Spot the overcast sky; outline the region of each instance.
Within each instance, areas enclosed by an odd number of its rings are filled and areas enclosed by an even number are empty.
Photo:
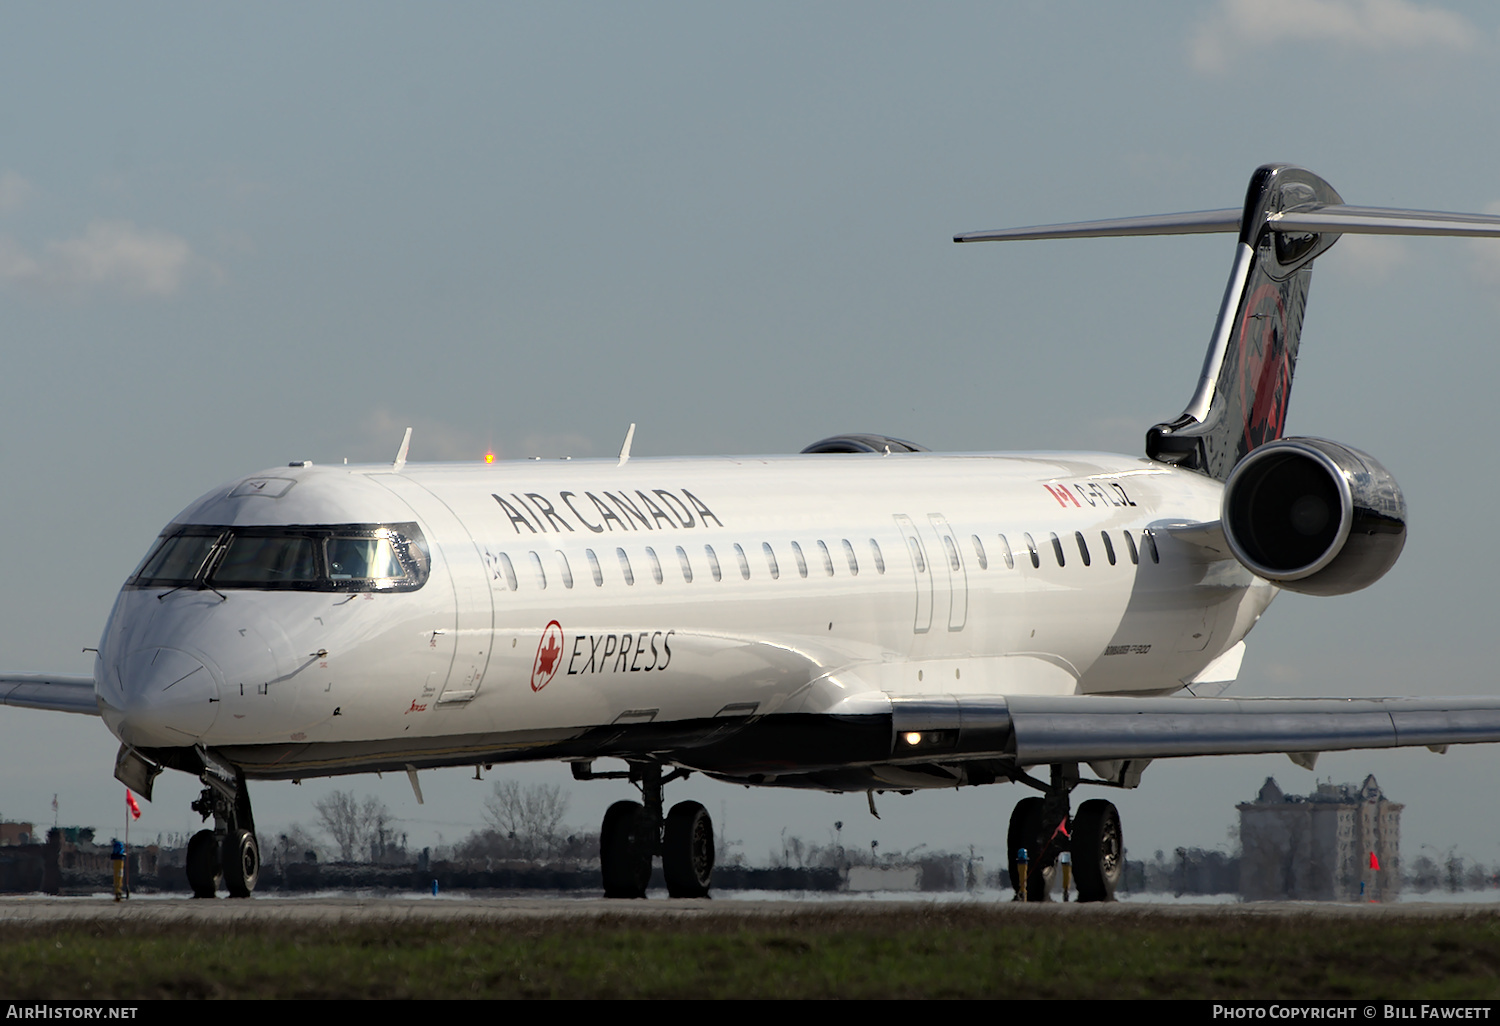
[[[1233,252],[1225,236],[953,246],[954,231],[1239,205],[1257,164],[1287,160],[1318,171],[1351,203],[1500,212],[1500,14],[1492,4],[1398,0],[1227,0],[1217,3],[860,3],[8,4],[0,18],[0,460],[7,545],[0,669],[84,673],[120,583],[171,516],[216,483],[290,460],[389,460],[410,423],[413,460],[612,454],[633,420],[635,455],[790,452],[837,431],[877,431],[956,451],[1076,447],[1139,454],[1145,428],[1180,412],[1194,386]],[[1372,452],[1405,487],[1411,536],[1399,565],[1368,592],[1331,600],[1282,595],[1251,637],[1236,695],[1493,694],[1500,499],[1496,434],[1500,243],[1346,238],[1317,263],[1287,431],[1333,438]],[[1373,774],[1402,803],[1407,859],[1423,844],[1500,862],[1495,792],[1500,747],[1325,756],[1312,775],[1279,756],[1154,764],[1138,792],[1115,794],[1132,856],[1185,845],[1220,846],[1267,774],[1290,792]],[[667,795],[701,800],[752,859],[779,845],[781,828],[821,843],[840,819],[847,845],[980,847],[1000,859],[1014,786],[883,798],[874,821],[863,797],[752,791],[692,779]],[[54,792],[65,823],[119,824],[124,803],[111,774],[116,742],[94,718],[0,710],[0,816],[50,824]],[[421,808],[402,777],[258,784],[252,792],[262,835],[313,822],[312,801],[337,786],[383,797],[417,845],[457,839],[478,826],[487,783],[460,769],[425,774]],[[194,779],[165,774],[134,835],[196,830]],[[574,784],[559,764],[512,773],[572,788],[571,823],[590,830],[627,784]]]

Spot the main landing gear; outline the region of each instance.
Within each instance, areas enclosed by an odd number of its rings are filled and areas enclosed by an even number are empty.
[[[1017,901],[1049,901],[1060,854],[1070,853],[1079,902],[1112,901],[1124,874],[1124,848],[1120,817],[1113,803],[1098,798],[1083,802],[1075,816],[1069,814],[1069,793],[1079,783],[1077,765],[1052,765],[1051,782],[1041,797],[1027,797],[1018,802],[1012,811],[1007,838],[1008,866]],[[1021,889],[1018,854],[1024,848],[1028,855],[1024,896]]]
[[[711,817],[699,802],[681,801],[663,816],[663,784],[688,776],[687,770],[676,769],[664,777],[659,763],[631,763],[629,772],[593,774],[587,763],[574,763],[575,779],[629,778],[641,790],[642,802],[618,801],[607,810],[601,830],[599,855],[606,898],[643,898],[649,883],[654,856],[660,855],[669,895],[674,898],[699,898],[708,896],[716,853]]]
[[[204,820],[213,815],[215,828],[199,830],[189,841],[186,862],[186,874],[195,898],[214,898],[221,882],[231,897],[248,898],[257,884],[261,862],[248,793],[243,773],[205,758],[201,778],[205,785],[200,797],[190,805]]]

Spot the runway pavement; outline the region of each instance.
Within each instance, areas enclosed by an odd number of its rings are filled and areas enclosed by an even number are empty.
[[[1319,902],[1203,903],[1154,903],[1138,900],[1107,904],[1050,903],[1023,905],[991,897],[969,901],[883,900],[865,897],[811,900],[660,900],[616,901],[595,897],[387,896],[333,895],[295,896],[261,895],[246,900],[141,896],[117,903],[107,896],[59,898],[41,895],[0,896],[0,927],[68,922],[207,923],[285,923],[483,921],[716,919],[753,923],[789,919],[909,915],[917,918],[936,909],[968,908],[995,916],[997,921],[1066,917],[1112,919],[1277,917],[1308,920],[1366,918],[1378,920],[1500,918],[1500,902],[1323,903]]]

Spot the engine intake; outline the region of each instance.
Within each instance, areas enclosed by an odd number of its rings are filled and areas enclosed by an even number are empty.
[[[924,446],[904,440],[882,435],[870,434],[847,434],[827,438],[814,443],[801,450],[801,454],[832,453],[870,453],[925,452],[929,450]]]
[[[1316,595],[1346,594],[1367,587],[1385,574],[1400,556],[1406,537],[1406,508],[1402,492],[1392,476],[1378,461],[1358,450],[1321,438],[1286,438],[1257,447],[1237,465],[1226,482],[1221,517],[1227,542],[1237,559],[1252,572],[1289,590]]]

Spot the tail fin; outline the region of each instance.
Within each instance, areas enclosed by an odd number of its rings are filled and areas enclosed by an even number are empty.
[[[1342,205],[1342,198],[1326,181],[1302,169],[1281,164],[1258,167],[1251,179],[1239,225],[1239,237],[1230,276],[1197,389],[1185,412],[1174,421],[1153,426],[1147,433],[1146,452],[1151,458],[1197,470],[1224,481],[1236,463],[1255,447],[1282,437],[1314,259],[1333,245],[1340,236],[1330,233],[1291,233],[1270,229],[1269,218],[1289,209]]]
[[[1234,262],[1196,391],[1184,412],[1175,421],[1154,425],[1146,435],[1147,456],[1225,480],[1237,462],[1257,446],[1282,437],[1313,262],[1345,233],[1500,236],[1500,217],[1493,216],[1347,206],[1330,184],[1302,167],[1270,163],[1254,171],[1242,211],[1230,209],[973,233],[956,236],[955,242],[1237,231],[1239,236]]]

